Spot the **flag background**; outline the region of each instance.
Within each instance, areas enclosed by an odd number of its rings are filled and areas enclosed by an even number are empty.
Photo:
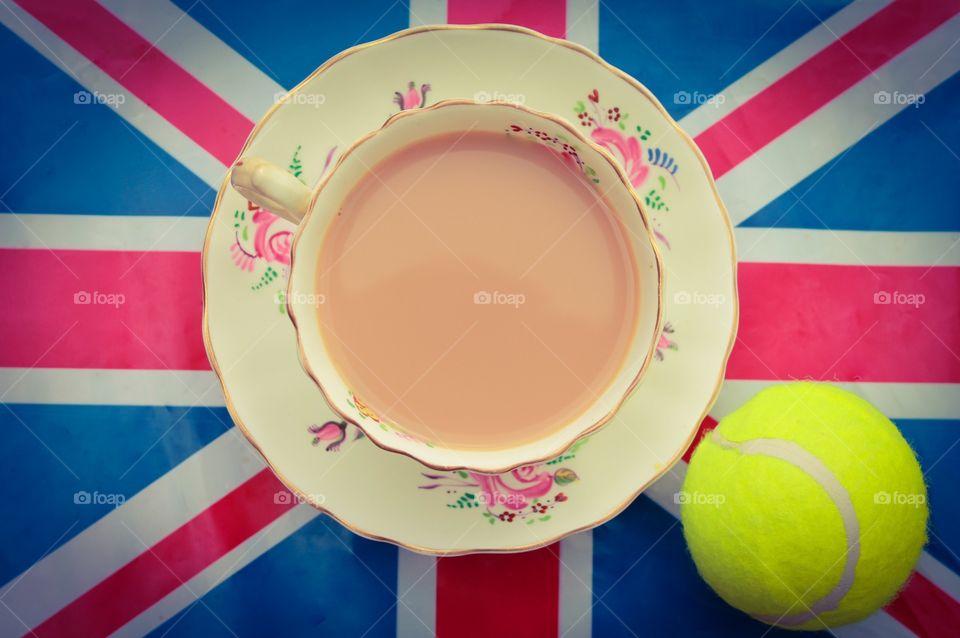
[[[648,86],[704,150],[735,223],[740,260],[741,328],[720,400],[705,428],[765,384],[793,378],[832,379],[865,394],[891,416],[917,451],[928,481],[932,513],[929,544],[911,585],[886,610],[837,636],[953,636],[960,617],[960,510],[951,491],[960,481],[960,185],[960,122],[955,105],[960,94],[960,4],[949,0],[635,3],[615,0],[436,1],[263,4],[220,0],[0,0],[0,59],[6,61],[0,137],[5,143],[0,170],[0,432],[0,634],[229,636],[329,634],[379,636],[490,636],[782,635],[727,607],[699,578],[687,554],[672,499],[685,466],[640,497],[626,512],[598,529],[528,554],[431,559],[357,537],[307,506],[258,507],[279,484],[233,429],[205,358],[200,333],[200,243],[218,184],[250,128],[274,99],[340,50],[422,22],[511,22],[582,42]],[[129,300],[119,308],[76,305],[77,290],[111,290]],[[925,295],[920,307],[873,304],[879,291]],[[80,493],[122,495],[124,505],[75,503]],[[915,96],[913,105],[877,102],[877,92]],[[83,102],[94,92],[124,97],[116,106]],[[696,101],[711,94],[727,97],[719,108]]]

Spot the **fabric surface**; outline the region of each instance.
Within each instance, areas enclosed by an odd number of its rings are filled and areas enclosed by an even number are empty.
[[[0,448],[0,636],[125,635],[186,636],[327,635],[364,636],[783,636],[724,604],[698,576],[683,542],[676,500],[689,456],[615,519],[594,530],[527,554],[432,559],[358,537],[304,504],[257,508],[280,484],[235,433],[204,353],[201,336],[200,246],[217,187],[255,121],[287,89],[344,48],[417,24],[440,22],[512,22],[583,43],[648,86],[704,150],[737,230],[741,326],[721,395],[703,430],[768,384],[796,378],[830,380],[859,391],[892,418],[918,455],[930,490],[930,540],[905,591],[884,610],[837,636],[949,636],[960,622],[960,510],[950,492],[960,481],[960,145],[960,14],[958,0],[830,0],[642,3],[617,0],[418,0],[271,4],[218,0],[7,0],[0,4],[0,51],[6,75],[0,138],[5,144],[0,170],[0,395],[3,444]]]

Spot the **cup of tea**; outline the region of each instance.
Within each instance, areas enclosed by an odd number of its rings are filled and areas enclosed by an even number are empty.
[[[296,331],[300,361],[333,410],[382,448],[403,453],[435,469],[500,473],[552,458],[609,421],[642,377],[651,360],[660,331],[663,277],[660,256],[641,202],[614,158],[561,118],[509,103],[448,100],[427,108],[402,111],[350,146],[314,189],[281,168],[259,158],[241,157],[231,170],[231,183],[244,197],[297,224],[285,302]]]

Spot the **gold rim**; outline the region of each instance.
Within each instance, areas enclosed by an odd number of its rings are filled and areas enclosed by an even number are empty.
[[[449,550],[439,550],[420,546],[370,532],[345,521],[323,506],[314,503],[273,465],[237,413],[223,378],[209,335],[209,320],[207,304],[207,278],[209,249],[219,206],[230,180],[230,169],[226,174],[217,195],[202,249],[202,282],[204,302],[202,317],[202,332],[206,353],[223,392],[228,412],[236,425],[284,485],[299,497],[358,535],[375,540],[384,541],[421,553],[438,556],[451,556],[475,553],[515,553],[544,547],[577,533],[599,526],[617,516],[654,482],[671,469],[693,442],[700,424],[709,413],[719,394],[726,368],[735,340],[739,317],[739,307],[737,289],[737,263],[733,229],[726,208],[721,200],[710,168],[698,147],[645,86],[628,74],[607,62],[585,47],[565,40],[545,35],[528,28],[504,24],[477,24],[473,25],[431,25],[411,28],[343,51],[327,61],[291,90],[288,95],[298,91],[309,82],[341,60],[369,48],[409,36],[431,31],[507,31],[538,38],[550,44],[563,47],[584,56],[631,86],[650,102],[672,127],[683,143],[689,147],[701,166],[727,231],[727,238],[731,256],[733,304],[733,320],[727,345],[716,383],[703,411],[693,424],[685,443],[667,463],[607,514],[585,525],[551,536],[548,540],[512,547],[486,547]],[[280,100],[270,108],[253,129],[236,157],[241,158],[254,139],[285,100]]]
[[[294,286],[292,273],[287,287],[286,310],[296,330],[298,358],[303,368],[318,387],[328,406],[342,419],[357,427],[376,445],[384,450],[406,456],[429,468],[442,471],[470,470],[487,474],[502,474],[526,465],[542,463],[558,456],[580,439],[597,431],[611,420],[640,382],[651,362],[662,326],[663,311],[663,277],[662,260],[649,220],[639,197],[630,184],[627,175],[609,152],[587,139],[565,120],[555,115],[508,102],[489,102],[480,106],[509,108],[536,116],[560,126],[578,142],[595,152],[611,167],[634,202],[643,224],[647,243],[653,252],[657,275],[657,305],[655,325],[640,367],[628,386],[609,411],[548,453],[521,462],[498,467],[485,467],[458,465],[446,465],[430,462],[413,452],[390,444],[379,438],[381,434],[375,427],[365,426],[337,407],[310,362],[302,340],[294,306],[289,300],[293,298]],[[305,229],[314,213],[315,204],[325,186],[334,176],[339,168],[356,149],[400,120],[445,108],[465,105],[476,106],[477,102],[467,99],[449,99],[421,109],[401,111],[393,115],[379,128],[360,137],[343,152],[333,167],[314,189],[306,213],[297,227],[291,249],[291,264],[295,264],[297,247]],[[390,424],[402,431],[402,427]]]

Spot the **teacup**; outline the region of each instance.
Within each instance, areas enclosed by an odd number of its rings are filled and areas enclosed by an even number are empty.
[[[501,473],[557,456],[577,440],[606,424],[640,381],[653,356],[661,325],[662,266],[653,234],[638,197],[616,160],[562,119],[510,103],[448,100],[427,108],[403,111],[388,119],[382,127],[358,140],[344,152],[331,171],[312,190],[283,169],[260,158],[242,157],[231,170],[231,183],[242,195],[299,226],[294,239],[286,301],[288,313],[295,327],[301,365],[316,383],[330,407],[380,447],[409,456],[430,467],[442,470],[467,469],[486,474]],[[354,353],[350,344],[331,331],[329,323],[335,307],[319,294],[325,274],[317,265],[333,250],[326,242],[336,234],[338,220],[355,189],[376,174],[373,167],[413,145],[445,135],[463,137],[468,131],[516,137],[544,147],[562,159],[574,178],[597,190],[596,201],[602,202],[630,255],[632,266],[630,319],[616,369],[602,388],[591,392],[582,410],[521,441],[504,435],[481,446],[451,442],[449,432],[442,436],[419,422],[417,427],[392,419],[392,406],[403,402],[402,392],[387,409],[373,404],[343,374],[346,365],[331,352]],[[474,293],[474,304],[497,303],[486,290]],[[368,312],[389,315],[391,309],[378,307],[374,299]],[[577,372],[558,357],[557,363],[578,380]],[[499,415],[509,427],[510,412]],[[428,228],[442,245],[444,238]],[[368,369],[369,375],[377,377],[376,369]],[[488,397],[496,406],[497,396]],[[378,259],[372,253],[363,258]],[[530,255],[534,264],[539,255]],[[527,380],[533,386],[539,379]]]

